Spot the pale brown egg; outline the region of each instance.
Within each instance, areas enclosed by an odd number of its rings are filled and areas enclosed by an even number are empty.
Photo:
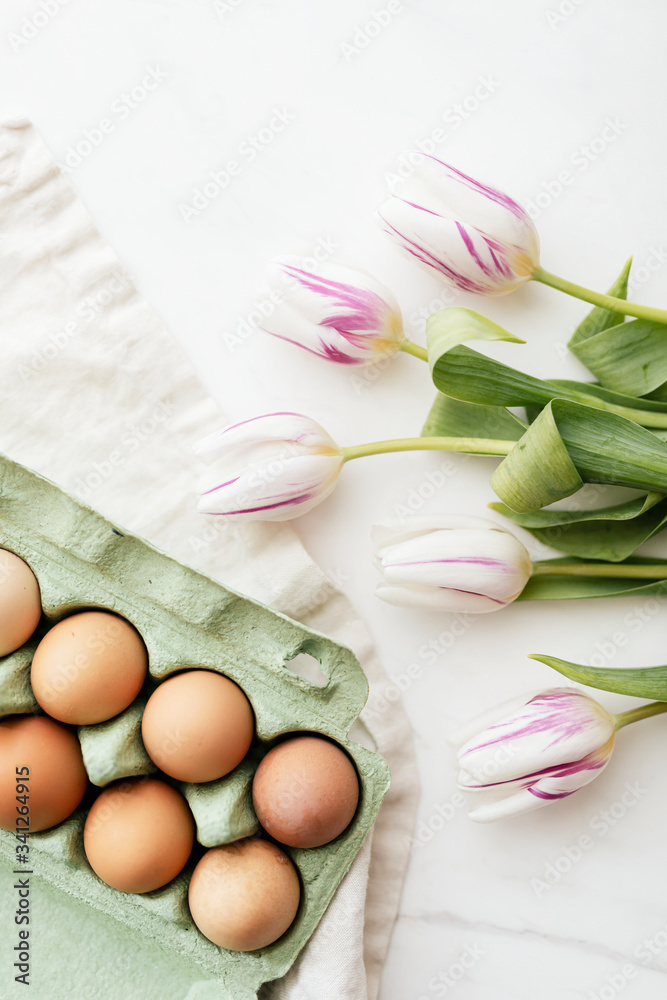
[[[37,580],[29,566],[15,554],[3,549],[0,552],[0,656],[5,656],[22,646],[31,636],[37,627],[42,613],[40,591]]]
[[[89,782],[84,766],[80,746],[75,734],[65,726],[46,716],[12,716],[0,722],[0,827],[20,833],[28,830],[35,832],[52,827],[66,819],[80,804]]]
[[[50,715],[63,722],[80,725],[90,725],[110,719],[128,707],[137,696],[145,680],[148,662],[147,651],[138,631],[126,620],[112,613],[100,611],[85,611],[63,619],[47,632],[35,651],[31,671],[31,684],[38,703]]]
[[[142,737],[149,756],[167,774],[179,780],[190,782],[206,782],[219,778],[233,770],[244,758],[251,744],[254,732],[254,715],[250,704],[244,693],[235,683],[218,673],[206,670],[190,670],[171,677],[158,686],[149,699],[142,720]]]
[[[261,826],[275,839],[288,846],[306,848],[322,846],[334,839],[346,829],[355,814],[359,796],[359,785],[356,771],[346,752],[324,738],[303,735],[285,740],[268,752],[257,769],[252,788],[253,804]]]
[[[145,893],[165,885],[178,875],[187,862],[194,844],[195,824],[187,802],[175,788],[156,778],[122,779],[106,788],[93,803],[84,826],[84,847],[88,862],[100,879],[115,889],[132,893]]]
[[[194,870],[189,887],[189,904],[192,918],[203,935],[216,944],[226,949],[247,952],[268,946],[284,934],[294,921],[300,901],[300,880],[293,863],[281,849],[266,840],[247,839],[210,849],[201,859]]]

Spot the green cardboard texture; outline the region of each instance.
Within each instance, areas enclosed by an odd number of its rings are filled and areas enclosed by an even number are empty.
[[[337,741],[355,761],[362,791],[356,815],[347,830],[332,843],[312,850],[285,848],[301,874],[302,901],[295,921],[286,934],[271,946],[251,953],[229,952],[207,941],[192,922],[187,905],[187,886],[192,865],[161,890],[139,896],[119,892],[105,885],[90,869],[83,850],[82,835],[85,807],[57,827],[31,836],[34,874],[199,965],[218,983],[220,997],[253,998],[262,983],[284,976],[316,927],[334,893],[368,835],[390,781],[384,758],[349,740],[348,734],[367,697],[367,679],[352,652],[330,639],[216,583],[113,524],[47,480],[0,455],[0,546],[16,553],[30,565],[40,584],[44,616],[36,637],[22,649],[0,660],[0,716],[35,711],[28,672],[36,639],[55,622],[77,610],[97,608],[120,613],[140,631],[149,653],[149,681],[137,701],[113,720],[78,730],[86,768],[92,783],[100,787],[122,777],[152,773],[155,769],[141,743],[140,724],[146,697],[159,681],[185,667],[200,667],[220,671],[241,686],[255,711],[257,736],[246,758],[232,773],[213,783],[180,785],[196,818],[198,840],[205,848],[257,833],[258,826],[249,795],[253,772],[262,756],[282,734],[304,731],[322,733]],[[301,652],[316,658],[328,682],[321,688],[298,675],[285,665]],[[16,847],[13,833],[0,830],[0,854],[11,863]]]

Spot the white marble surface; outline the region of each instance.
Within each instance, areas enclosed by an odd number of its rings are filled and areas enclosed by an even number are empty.
[[[536,205],[545,267],[598,288],[606,287],[631,251],[642,268],[636,297],[655,304],[667,302],[664,96],[667,72],[663,46],[667,15],[658,1],[540,0],[362,3],[259,0],[5,0],[0,15],[0,115],[26,114],[34,120],[107,237],[191,356],[207,386],[234,417],[288,407],[314,415],[343,443],[417,433],[432,395],[424,366],[403,356],[373,379],[339,370],[251,330],[254,307],[264,294],[263,267],[270,255],[334,246],[336,257],[365,265],[395,288],[415,339],[422,337],[424,314],[450,300],[438,283],[404,263],[373,223],[373,210],[408,151],[434,134],[442,157]],[[424,496],[422,510],[485,512],[493,460],[416,455],[372,458],[348,468],[334,496],[295,525],[311,553],[354,600],[370,624],[389,673],[401,687],[416,736],[423,791],[417,842],[382,988],[382,1000],[456,997],[460,1000],[606,1000],[617,995],[648,1000],[664,997],[667,967],[665,727],[660,717],[621,733],[612,764],[588,790],[550,808],[494,826],[471,825],[456,797],[447,732],[478,711],[515,693],[557,683],[556,674],[526,658],[534,650],[586,661],[605,647],[612,663],[636,665],[662,662],[665,608],[630,599],[556,606],[518,606],[456,626],[450,616],[394,610],[374,599],[369,524]],[[458,299],[480,309],[528,340],[526,346],[497,345],[488,352],[540,375],[576,376],[580,370],[563,347],[583,308],[546,288],[530,287],[503,300]],[[241,165],[236,175],[194,214],[183,210],[200,188],[232,159]],[[566,855],[585,833],[588,846],[573,863]],[[620,630],[628,644],[618,650],[609,637]],[[382,29],[363,27],[382,11]],[[417,678],[402,684],[410,663]],[[86,147],[86,131],[101,142]],[[563,170],[570,181],[557,192]],[[614,708],[622,699],[602,696]]]

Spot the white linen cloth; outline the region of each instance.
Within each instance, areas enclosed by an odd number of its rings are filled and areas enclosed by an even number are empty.
[[[368,676],[373,696],[381,696],[388,683],[364,625],[348,601],[313,563],[289,526],[270,524],[221,525],[196,513],[196,485],[202,468],[190,449],[193,442],[235,414],[222,415],[196,378],[184,356],[147,303],[139,297],[127,272],[98,232],[35,129],[26,120],[18,119],[0,125],[0,310],[2,362],[0,369],[0,449],[16,460],[40,472],[97,509],[198,570],[332,636],[354,649]],[[401,703],[385,701],[386,710],[369,714],[367,728],[392,769],[392,785],[372,834],[346,877],[313,938],[289,974],[263,991],[276,1000],[373,1000],[398,907],[414,821],[418,791],[412,737]],[[189,1000],[209,995],[205,981],[192,983]]]

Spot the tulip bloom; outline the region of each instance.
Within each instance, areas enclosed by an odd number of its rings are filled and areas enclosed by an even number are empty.
[[[574,689],[556,688],[501,707],[467,727],[467,732],[451,740],[459,743],[473,731],[477,733],[465,741],[458,751],[458,785],[460,789],[490,796],[488,804],[479,806],[470,813],[470,819],[486,822],[543,806],[573,793],[593,780],[606,766],[611,756],[617,728],[625,723],[621,716],[613,716],[592,698]]]
[[[410,518],[407,522],[391,521],[375,526],[372,537],[376,545],[376,562],[384,577],[376,592],[379,597],[391,604],[409,607],[423,607],[452,612],[484,613],[498,610],[518,597],[531,575],[531,562],[527,550],[515,536],[487,519],[458,515],[437,515]]]
[[[302,415],[291,413],[275,413],[257,417],[232,425],[201,440],[195,447],[195,452],[207,458],[211,464],[211,481],[203,491],[198,506],[199,511],[215,515],[242,516],[246,519],[282,521],[309,511],[333,490],[343,463],[342,450],[318,423]]]
[[[525,210],[510,197],[495,189],[484,185],[431,156],[427,156],[424,163],[402,186],[399,194],[394,194],[380,207],[379,214],[385,230],[400,247],[445,282],[468,292],[500,295],[511,291],[531,278],[539,264],[539,239],[532,221]]]
[[[270,264],[268,275],[270,284],[280,297],[277,307],[265,321],[263,329],[270,334],[299,346],[325,359],[346,365],[361,365],[371,363],[383,356],[398,350],[404,337],[401,312],[391,292],[374,278],[362,271],[331,263],[323,265],[315,272],[300,268],[298,258],[278,258]]]

